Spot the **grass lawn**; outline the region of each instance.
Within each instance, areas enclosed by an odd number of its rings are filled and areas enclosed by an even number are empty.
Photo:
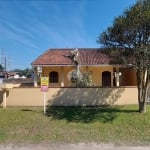
[[[0,108],[0,143],[71,143],[84,142],[111,143],[115,144],[138,145],[150,145],[150,106],[147,106],[147,114],[140,114],[136,111],[138,110],[137,106],[112,106],[110,107],[49,107],[47,111],[47,115],[43,115],[43,107],[9,107],[5,109]]]

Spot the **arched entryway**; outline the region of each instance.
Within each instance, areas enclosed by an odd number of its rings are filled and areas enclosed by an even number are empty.
[[[102,86],[104,87],[108,86],[111,86],[111,72],[107,71],[103,71],[105,72],[102,72]]]
[[[53,71],[49,73],[49,82],[52,83],[58,83],[58,72],[54,71]]]

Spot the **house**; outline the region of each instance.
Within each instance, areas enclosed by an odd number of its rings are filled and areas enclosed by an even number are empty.
[[[7,79],[16,79],[21,78],[19,74],[19,72],[15,72],[9,71],[11,72],[0,72],[0,78]]]
[[[70,87],[74,86],[73,80],[72,79],[78,77],[76,76],[81,76],[81,77],[86,73],[90,73],[91,78],[93,83],[93,86],[104,87],[125,86],[136,86],[136,74],[134,70],[129,69],[125,66],[117,65],[110,64],[110,58],[100,51],[103,49],[95,48],[83,48],[75,49],[67,48],[65,49],[49,49],[42,54],[36,59],[31,64],[34,70],[34,86],[38,85],[39,78],[40,76],[44,76],[49,77],[49,87]]]

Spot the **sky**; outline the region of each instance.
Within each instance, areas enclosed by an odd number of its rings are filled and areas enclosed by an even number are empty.
[[[137,0],[0,0],[0,64],[4,65],[4,58],[6,58],[6,64],[7,70],[31,68],[31,62],[33,61],[40,55],[50,48],[96,48],[101,46],[96,41],[99,35],[104,31],[110,26],[112,25],[114,18],[122,14],[124,10],[135,4]]]

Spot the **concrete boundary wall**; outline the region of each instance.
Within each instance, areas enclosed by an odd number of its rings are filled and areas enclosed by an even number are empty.
[[[107,104],[114,105],[119,105],[136,104],[138,103],[137,98],[137,88],[133,87],[125,87],[123,88],[49,88],[49,90],[46,94],[46,100],[47,105],[58,106],[90,106],[109,105]],[[40,89],[41,88],[12,88],[14,89],[10,89],[7,93],[7,106],[43,106],[43,94]],[[2,95],[1,97],[2,91],[0,94],[0,104],[2,105],[3,104]]]

